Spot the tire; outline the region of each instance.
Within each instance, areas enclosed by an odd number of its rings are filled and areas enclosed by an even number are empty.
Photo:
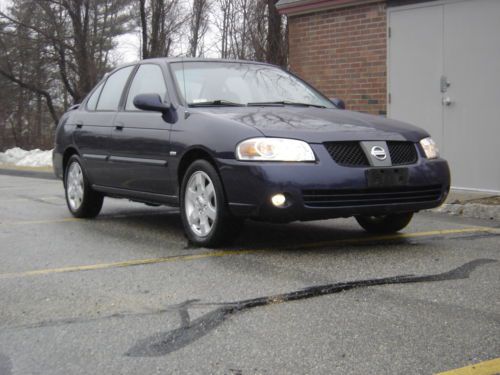
[[[76,155],[72,155],[67,164],[64,176],[64,182],[66,202],[70,212],[74,217],[81,218],[93,218],[97,216],[101,210],[103,203],[103,195],[93,190],[90,185],[87,175],[83,167],[80,157]]]
[[[182,221],[185,233],[188,239],[192,244],[205,247],[215,247],[229,243],[237,237],[241,231],[243,226],[243,220],[235,217],[230,214],[225,197],[221,180],[215,168],[207,160],[195,160],[188,168],[182,180],[180,198],[180,208]]]
[[[366,230],[367,232],[374,233],[384,234],[397,232],[406,227],[412,219],[413,213],[411,212],[409,213],[401,213],[385,215],[373,216],[357,216],[356,219],[360,226]]]

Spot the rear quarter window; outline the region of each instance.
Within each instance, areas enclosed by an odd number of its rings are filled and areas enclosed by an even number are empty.
[[[133,66],[129,66],[118,70],[108,77],[100,95],[96,109],[99,111],[116,111],[118,108],[123,90],[132,71],[134,67]]]
[[[97,106],[98,99],[104,85],[104,83],[101,83],[94,91],[88,100],[86,106],[87,109],[91,111],[95,111]]]

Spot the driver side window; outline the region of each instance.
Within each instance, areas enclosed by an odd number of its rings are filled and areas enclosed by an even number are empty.
[[[139,67],[134,77],[131,85],[129,91],[126,103],[125,110],[130,111],[135,111],[139,110],[133,104],[134,97],[141,94],[156,94],[160,95],[161,99],[164,100],[166,96],[167,90],[163,74],[161,69],[158,65],[148,64],[144,64]]]

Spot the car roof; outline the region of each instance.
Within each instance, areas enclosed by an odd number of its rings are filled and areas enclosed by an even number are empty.
[[[263,62],[249,60],[233,59],[207,58],[178,57],[162,57],[160,58],[153,58],[140,60],[135,62],[131,62],[119,65],[105,75],[109,75],[115,71],[128,66],[134,66],[139,64],[150,63],[164,63],[171,64],[169,63],[188,62],[214,62],[237,63],[254,64],[271,66],[274,67],[279,67],[279,66]]]
[[[151,61],[171,63],[178,62],[215,62],[238,63],[247,63],[251,64],[270,65],[274,66],[274,65],[263,62],[249,60],[235,59],[231,59],[209,58],[204,58],[182,57],[169,57],[165,58],[155,58],[142,60],[138,63],[141,63]]]

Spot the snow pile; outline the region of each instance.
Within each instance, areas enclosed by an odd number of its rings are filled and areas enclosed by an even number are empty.
[[[4,152],[0,152],[0,164],[6,164],[18,166],[33,167],[52,166],[52,150],[44,151],[38,149],[26,151],[18,147],[15,147]]]

